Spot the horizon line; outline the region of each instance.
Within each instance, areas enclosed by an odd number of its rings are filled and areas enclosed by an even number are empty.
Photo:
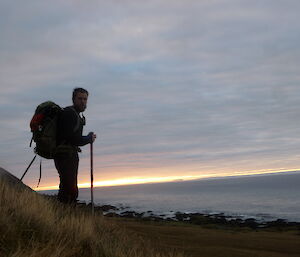
[[[208,179],[221,178],[238,177],[247,176],[264,175],[268,175],[282,173],[286,173],[300,171],[300,167],[299,169],[266,170],[262,171],[239,172],[233,173],[211,174],[201,175],[177,176],[157,177],[135,177],[116,179],[113,180],[97,181],[93,183],[93,187],[107,187],[118,186],[137,185],[144,184],[163,183],[180,182],[197,180]],[[60,186],[56,185],[52,186],[39,187],[33,188],[35,191],[39,191],[58,190]],[[91,188],[91,182],[87,182],[78,184],[78,188]]]

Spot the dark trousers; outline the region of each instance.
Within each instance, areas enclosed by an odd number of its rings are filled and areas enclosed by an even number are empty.
[[[60,180],[59,190],[58,195],[58,200],[65,203],[75,203],[78,196],[77,176],[78,174],[78,167],[79,161],[78,154],[77,152],[71,155],[59,156],[58,156],[54,158],[54,160],[55,166],[59,174]]]

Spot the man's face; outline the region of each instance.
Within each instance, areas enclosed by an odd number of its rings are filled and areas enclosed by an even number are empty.
[[[86,95],[88,94],[84,93],[78,92],[73,100],[74,106],[77,111],[82,112],[86,109],[88,96]]]

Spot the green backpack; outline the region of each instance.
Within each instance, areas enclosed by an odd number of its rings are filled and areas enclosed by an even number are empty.
[[[34,151],[36,154],[21,178],[21,181],[34,161],[37,155],[47,159],[53,159],[56,151],[57,145],[57,123],[59,116],[63,110],[60,106],[51,101],[47,101],[42,103],[38,105],[32,118],[30,124],[32,134],[32,138],[30,144],[30,148],[33,140],[36,144],[36,148],[35,146]],[[41,161],[40,163],[40,179],[41,177]]]
[[[62,108],[53,102],[47,101],[37,106],[35,113],[30,123],[30,126],[32,134],[32,139],[29,146],[31,146],[33,140],[36,144],[35,151],[38,155],[47,159],[53,159],[55,152],[57,144],[56,140],[57,132],[57,124],[58,118],[61,112],[62,112]]]

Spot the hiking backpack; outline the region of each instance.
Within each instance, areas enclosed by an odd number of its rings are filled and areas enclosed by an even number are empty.
[[[38,155],[47,159],[53,159],[55,152],[57,144],[56,140],[57,132],[57,124],[58,118],[61,112],[62,112],[62,108],[53,102],[48,101],[38,105],[30,123],[30,126],[32,134],[32,138],[30,144],[31,145],[33,140],[36,144],[35,151]]]
[[[31,162],[25,171],[21,179],[21,181],[34,161],[37,155],[47,159],[53,159],[54,157],[57,145],[57,122],[60,115],[63,110],[60,106],[51,101],[47,101],[38,105],[32,118],[30,123],[30,127],[32,134],[32,138],[30,142],[30,148],[33,140],[36,144],[36,148],[35,146],[34,151],[36,154]],[[41,178],[41,161],[40,163],[40,176],[38,186]]]

